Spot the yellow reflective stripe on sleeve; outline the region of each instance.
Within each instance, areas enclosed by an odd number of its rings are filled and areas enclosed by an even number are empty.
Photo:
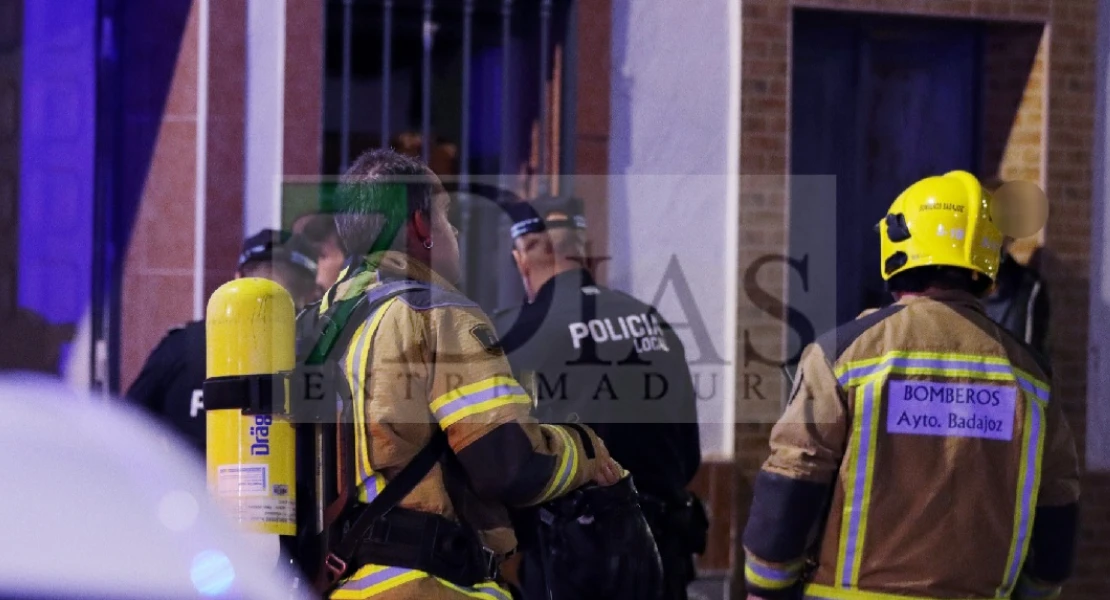
[[[849,444],[850,464],[845,489],[845,498],[837,563],[837,586],[846,588],[855,586],[858,581],[867,526],[867,514],[869,510],[879,425],[880,405],[880,381],[874,381],[856,390],[857,405],[852,417],[853,429]]]
[[[799,561],[783,566],[772,566],[762,562],[749,555],[745,562],[745,579],[756,586],[768,590],[782,590],[794,585],[797,581],[804,563]]]
[[[561,495],[569,491],[571,484],[579,473],[580,463],[579,446],[576,440],[577,434],[573,434],[565,428],[560,428],[566,441],[566,450],[570,456],[569,465],[560,476],[561,480],[557,494]]]
[[[345,370],[348,385],[353,397],[353,405],[352,410],[355,423],[355,449],[358,477],[360,483],[359,498],[361,502],[370,502],[384,487],[384,478],[376,475],[369,461],[369,442],[365,415],[368,375],[367,371],[373,339],[384,315],[388,309],[397,299],[393,298],[386,302],[356,329],[351,348],[347,352]]]
[[[431,403],[430,407],[433,412],[437,411],[449,404],[461,398],[490,389],[497,386],[509,386],[517,384],[516,380],[508,376],[494,376],[477,382],[456,388],[445,393],[437,398]]]
[[[816,584],[809,584],[804,589],[803,596],[804,600],[949,600],[930,597],[899,595],[877,592],[872,592],[855,589],[845,589]]]
[[[447,587],[468,597],[483,600],[512,600],[512,596],[509,592],[492,581],[478,584],[471,588],[465,588],[441,579],[436,579],[439,583]]]
[[[385,592],[410,582],[429,577],[425,572],[395,567],[387,567],[375,565],[367,565],[357,570],[356,573],[331,594],[329,598],[337,600],[364,600]]]
[[[577,472],[579,460],[578,447],[571,435],[564,427],[552,425],[541,425],[542,429],[549,431],[560,439],[563,446],[559,456],[559,462],[549,482],[541,496],[541,501],[546,501],[559,496],[564,493]]]
[[[891,355],[887,355],[861,360],[843,363],[835,367],[834,373],[839,380],[845,373],[854,369],[871,368],[882,364]],[[834,360],[830,356],[828,360]]]
[[[369,478],[364,480],[358,490],[358,500],[363,503],[367,504],[385,489],[386,481],[382,474],[374,472]]]
[[[504,376],[495,376],[445,393],[431,403],[430,408],[442,428],[446,428],[464,418],[496,409],[511,404],[532,404],[531,399],[513,378]]]
[[[396,588],[407,583],[423,579],[432,579],[438,584],[471,598],[478,600],[512,600],[511,594],[493,581],[483,582],[469,588],[462,587],[419,570],[375,565],[366,565],[357,570],[353,576],[343,583],[328,597],[337,600],[366,600]]]
[[[997,591],[997,598],[1008,598],[1013,592],[1028,551],[1040,483],[1042,454],[1045,435],[1044,426],[1044,406],[1038,402],[1026,403],[1026,416],[1023,429],[1018,485],[1017,486],[1012,539],[1008,553],[1003,583]]]

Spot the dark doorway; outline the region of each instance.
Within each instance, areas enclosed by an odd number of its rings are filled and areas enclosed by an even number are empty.
[[[808,269],[835,269],[835,275],[824,280],[835,282],[835,294],[829,289],[802,289],[800,279],[794,277],[789,285],[792,304],[796,298],[836,301],[836,325],[854,319],[863,309],[889,302],[879,271],[879,240],[873,228],[899,193],[919,178],[958,169],[976,172],[979,153],[979,84],[982,29],[980,23],[904,17],[886,17],[798,9],[794,14],[791,123],[791,175],[835,175],[835,200],[831,190],[814,190],[823,181],[831,185],[832,178],[803,178],[791,186],[791,251],[809,254]],[[828,228],[835,213],[836,234],[823,236],[829,247],[822,256],[812,256],[815,229]],[[812,340],[791,340],[790,356],[803,344]],[[831,323],[814,323],[818,334]]]
[[[434,172],[454,183],[461,174],[479,178],[475,182],[498,183],[498,173],[515,180],[520,172],[534,173],[532,157],[542,143],[548,159],[558,154],[555,171],[570,172],[566,158],[572,156],[573,57],[573,1],[511,3],[488,0],[423,3],[416,0],[368,0],[353,3],[327,0],[325,83],[324,173],[337,174],[343,170],[343,136],[347,126],[348,163],[365,150],[387,144],[412,156],[422,155],[425,111],[430,139],[427,161]],[[458,200],[452,218],[461,231],[460,246],[463,270],[461,289],[488,311],[519,304],[525,294],[510,254],[507,217],[491,202]],[[552,151],[551,137],[539,138],[541,70],[547,78],[547,93],[560,100],[557,109],[553,99],[544,118],[549,123],[558,123],[558,148]],[[350,27],[349,115],[345,126],[343,117],[345,27]],[[389,23],[389,69],[384,68],[383,33]],[[428,71],[424,73],[424,41],[431,42]],[[464,82],[470,76],[469,105],[463,104]],[[467,6],[473,11],[470,29],[465,26]],[[425,28],[425,7],[435,7]],[[540,47],[546,37],[545,58],[541,59]],[[465,47],[470,46],[471,60],[465,60]]]

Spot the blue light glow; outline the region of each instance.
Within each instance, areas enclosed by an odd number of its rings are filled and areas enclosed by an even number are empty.
[[[25,3],[21,119],[21,159],[18,165],[19,213],[18,304],[50,325],[77,324],[89,306],[92,275],[95,163],[97,0],[39,0]],[[6,173],[0,173],[0,185],[15,185]]]
[[[192,582],[199,593],[205,596],[219,596],[230,590],[235,578],[234,570],[229,559],[224,553],[213,550],[206,550],[196,555],[193,560],[190,574]]]

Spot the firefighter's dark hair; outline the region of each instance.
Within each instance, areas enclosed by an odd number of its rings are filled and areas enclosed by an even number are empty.
[[[360,155],[341,178],[338,191],[339,203],[334,215],[337,233],[349,255],[362,255],[368,252],[384,250],[401,244],[399,233],[405,222],[418,212],[430,214],[434,191],[435,177],[422,162],[389,149],[374,149]]]
[[[964,268],[944,266],[923,266],[904,271],[892,277],[887,283],[887,288],[890,292],[913,293],[921,293],[931,288],[936,289],[959,291],[966,291],[978,297],[984,297],[992,286],[991,280],[986,276]]]

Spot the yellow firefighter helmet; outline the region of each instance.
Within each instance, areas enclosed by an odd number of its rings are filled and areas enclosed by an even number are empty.
[[[947,266],[965,268],[984,275],[993,281],[997,276],[1004,236],[992,220],[990,194],[972,174],[962,171],[953,171],[940,176],[931,176],[914,183],[895,200],[877,228],[881,236],[881,272],[885,280],[910,269],[925,266]]]

